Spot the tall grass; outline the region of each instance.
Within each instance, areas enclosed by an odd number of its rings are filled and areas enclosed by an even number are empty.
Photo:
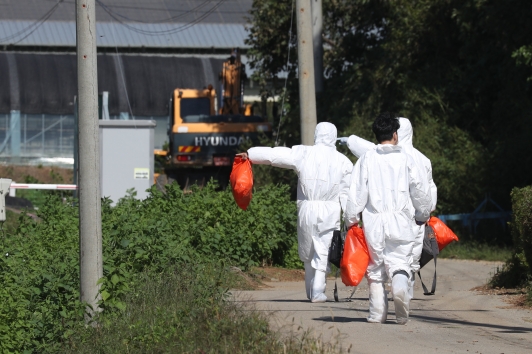
[[[76,353],[266,353],[325,353],[338,352],[334,346],[319,341],[307,333],[293,332],[283,335],[270,328],[267,315],[233,301],[227,288],[235,283],[234,275],[215,263],[195,265],[185,264],[173,267],[164,273],[154,274],[147,271],[139,276],[138,286],[125,299],[126,309],[118,314],[102,315],[98,318],[99,326],[95,327],[79,328],[68,345],[67,352]]]
[[[512,254],[511,249],[487,244],[470,241],[465,242],[453,242],[441,251],[439,256],[440,258],[459,259],[495,261],[505,262]]]

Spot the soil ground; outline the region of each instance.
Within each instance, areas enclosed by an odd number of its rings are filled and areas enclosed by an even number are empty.
[[[438,282],[435,296],[424,296],[418,279],[416,283],[415,298],[411,303],[411,319],[406,326],[396,325],[393,302],[390,295],[388,321],[384,324],[371,324],[366,321],[368,306],[368,288],[365,280],[357,289],[351,301],[346,300],[352,290],[338,281],[340,302],[334,302],[332,294],[335,280],[329,278],[327,288],[328,303],[312,304],[306,298],[303,281],[266,281],[267,287],[254,291],[235,292],[234,300],[270,314],[272,324],[283,331],[310,330],[326,342],[336,342],[343,350],[358,353],[498,353],[532,353],[532,310],[503,301],[520,295],[511,295],[506,292],[490,292],[482,289],[501,263],[493,262],[440,259],[438,263]],[[423,269],[422,274],[430,285],[434,266],[430,264]]]
[[[0,178],[8,178],[18,183],[25,183],[27,176],[29,176],[35,179],[40,183],[63,183],[68,184],[72,183],[73,177],[73,169],[60,168],[47,166],[28,166],[6,165],[0,164]]]
[[[289,269],[274,267],[253,267],[248,274],[255,280],[252,287],[255,291],[262,288],[271,287],[265,283],[274,282],[304,281],[304,270],[300,269]],[[487,285],[481,285],[470,290],[475,291],[482,295],[496,295],[502,299],[505,302],[517,308],[532,310],[532,304],[527,303],[527,289],[525,288],[514,289],[502,288],[491,288]],[[329,273],[328,280],[333,282],[335,278]]]

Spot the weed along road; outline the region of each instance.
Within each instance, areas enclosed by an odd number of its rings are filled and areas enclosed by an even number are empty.
[[[315,336],[322,336],[324,341],[338,341],[345,352],[352,344],[350,353],[498,353],[532,353],[532,311],[514,307],[503,301],[502,295],[486,295],[471,289],[485,284],[501,263],[492,262],[452,260],[440,259],[438,263],[438,281],[435,296],[423,296],[419,278],[416,282],[415,298],[411,303],[410,321],[404,326],[396,325],[393,301],[389,301],[388,320],[386,324],[372,324],[366,322],[368,307],[368,290],[366,280],[358,287],[351,302],[345,301],[353,288],[347,288],[338,280],[340,302],[336,303],[333,299],[334,279],[329,278],[327,282],[328,303],[313,304],[306,300],[304,282],[267,282],[270,287],[254,291],[244,291],[236,294],[237,301],[248,302],[258,310],[271,312],[271,323],[283,331],[312,329]],[[432,262],[421,271],[430,290],[434,268]]]

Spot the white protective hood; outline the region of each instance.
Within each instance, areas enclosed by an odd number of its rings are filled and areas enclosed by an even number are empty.
[[[314,145],[323,145],[336,148],[337,131],[336,127],[332,124],[327,122],[323,122],[318,124],[317,125],[315,130],[314,139]]]

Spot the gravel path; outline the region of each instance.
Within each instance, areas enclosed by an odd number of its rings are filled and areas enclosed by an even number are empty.
[[[338,282],[340,302],[335,303],[333,297],[334,279],[328,279],[327,292],[330,302],[319,304],[312,304],[306,298],[303,282],[275,282],[267,283],[271,288],[254,291],[246,291],[236,294],[237,300],[253,304],[258,310],[272,312],[272,323],[286,330],[300,326],[304,329],[312,329],[315,335],[322,337],[324,341],[337,341],[343,349],[352,348],[351,353],[392,353],[396,354],[409,353],[532,353],[532,311],[513,308],[497,295],[483,295],[470,289],[484,285],[500,264],[491,262],[452,260],[438,260],[438,285],[435,296],[423,296],[419,280],[416,283],[416,298],[411,303],[411,317],[407,325],[401,326],[395,323],[393,302],[391,300],[387,324],[371,324],[366,322],[368,307],[368,289],[365,279],[357,289],[350,303],[345,300],[351,292],[351,288],[344,287],[340,279]],[[432,263],[424,268],[422,272],[424,279],[431,283],[433,270]]]

